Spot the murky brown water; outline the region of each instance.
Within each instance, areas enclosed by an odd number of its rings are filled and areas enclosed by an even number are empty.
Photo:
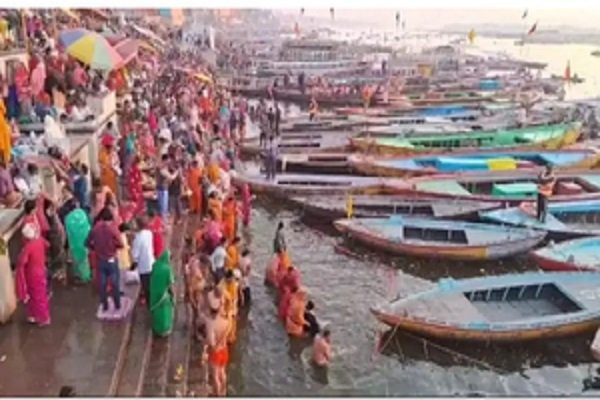
[[[375,320],[369,312],[370,306],[395,297],[398,292],[405,294],[423,287],[442,277],[451,276],[456,278],[527,270],[535,268],[525,257],[496,263],[462,263],[418,260],[380,255],[359,246],[345,242],[329,229],[306,225],[295,210],[282,208],[270,202],[263,202],[254,209],[252,226],[246,234],[253,256],[252,307],[246,319],[240,323],[239,340],[229,369],[231,394],[248,396],[389,395],[401,396],[468,395],[598,395],[599,390],[585,390],[587,382],[597,376],[596,370],[600,364],[593,362],[588,350],[591,335],[523,345],[497,345],[429,342],[425,345],[420,339],[402,334],[389,335],[389,330]],[[327,374],[315,370],[310,364],[310,344],[288,339],[282,324],[277,320],[273,293],[263,285],[264,270],[271,253],[274,230],[279,219],[285,221],[287,238],[294,263],[301,269],[304,283],[315,303],[319,319],[331,326],[334,346],[334,360]],[[359,259],[336,253],[333,246],[340,242],[363,256]],[[385,348],[382,354],[375,354],[375,341],[380,332],[384,333]]]

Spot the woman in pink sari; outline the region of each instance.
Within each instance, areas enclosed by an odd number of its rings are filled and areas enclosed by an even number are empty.
[[[241,206],[243,226],[248,226],[250,222],[251,208],[251,200],[252,198],[250,190],[249,184],[245,183],[242,188],[242,208]]]
[[[47,289],[46,252],[49,246],[47,242],[40,236],[36,235],[36,228],[31,224],[26,224],[22,230],[25,241],[26,241],[18,259],[16,273],[16,290],[18,298],[27,305],[27,318],[28,322],[37,324],[40,326],[46,326],[50,324],[50,313]]]

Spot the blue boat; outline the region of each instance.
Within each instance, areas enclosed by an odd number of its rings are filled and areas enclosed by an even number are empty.
[[[556,244],[552,243],[545,247],[532,252],[532,257],[535,261],[542,269],[552,271],[593,271],[600,272],[600,237],[587,237],[567,241]]]
[[[551,166],[556,169],[577,168],[585,169],[593,167],[598,163],[600,156],[594,150],[579,150],[533,151],[522,151],[482,153],[476,152],[460,154],[446,154],[410,157],[376,157],[359,154],[353,155],[348,158],[350,166],[359,173],[369,175],[399,177],[438,174],[461,173],[478,173],[494,171],[527,170]]]
[[[600,235],[600,200],[583,200],[577,201],[551,203],[548,208],[548,214],[544,223],[540,221],[536,218],[536,212],[535,205],[485,211],[478,213],[483,220],[504,224],[531,228],[547,231],[550,237],[556,239],[562,239],[586,236]]]
[[[531,272],[527,273],[484,277],[460,280],[442,279],[432,288],[372,309],[377,319],[393,327],[429,337],[456,340],[512,342],[569,336],[595,329],[600,325],[600,274],[589,272],[562,272],[552,273]]]
[[[545,232],[519,228],[500,228],[492,224],[476,223],[437,219],[423,218],[412,216],[393,215],[387,218],[365,218],[338,220],[333,223],[336,229],[369,246],[393,253],[421,257],[463,260],[489,260],[512,256],[529,250],[541,242],[545,236]]]

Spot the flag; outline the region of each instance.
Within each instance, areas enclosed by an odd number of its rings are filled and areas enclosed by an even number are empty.
[[[300,35],[300,28],[298,22],[295,22],[294,29],[295,34],[298,36]]]
[[[476,31],[475,33],[474,29],[470,29],[472,30],[468,33],[468,37],[470,44],[473,44],[476,36]]]
[[[330,15],[332,20],[334,20],[335,16],[334,12],[334,8],[330,8]]]
[[[531,35],[536,31],[537,27],[537,22],[533,24],[533,25],[528,32],[528,35]]]
[[[571,80],[571,76],[570,61],[568,61],[565,69],[564,76],[564,80],[568,82],[572,81]]]
[[[528,15],[528,9],[526,9],[522,15],[522,19],[525,19]]]

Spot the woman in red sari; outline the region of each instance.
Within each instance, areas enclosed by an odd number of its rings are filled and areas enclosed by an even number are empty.
[[[158,259],[165,249],[164,239],[164,235],[165,231],[163,221],[161,216],[157,215],[155,211],[151,209],[149,213],[150,220],[149,221],[148,227],[152,233],[153,239],[153,243],[154,257]]]
[[[142,175],[139,166],[140,158],[136,155],[131,163],[128,175],[128,188],[131,200],[134,204],[134,214],[138,215],[144,212],[144,200],[142,184]]]
[[[47,289],[46,252],[49,246],[45,239],[38,235],[33,224],[29,223],[24,226],[22,231],[25,243],[18,258],[16,272],[16,290],[18,298],[27,305],[27,318],[28,322],[37,324],[40,326],[46,326],[50,324],[50,313]]]

